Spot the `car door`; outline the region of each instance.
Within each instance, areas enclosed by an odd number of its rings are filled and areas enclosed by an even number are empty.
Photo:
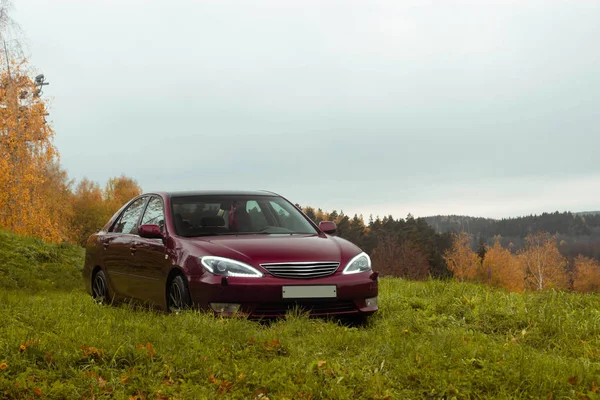
[[[136,251],[133,257],[134,261],[134,265],[130,282],[130,289],[132,296],[141,301],[160,305],[164,303],[166,282],[165,281],[168,272],[169,262],[166,257],[166,249],[162,239],[158,238],[145,238],[138,236],[134,239]],[[148,202],[144,213],[142,217],[140,225],[149,224],[158,225],[163,233],[165,232],[164,215],[164,208],[162,199],[158,196],[152,196]]]
[[[148,196],[144,196],[133,201],[122,213],[104,239],[103,244],[103,255],[104,266],[111,287],[115,292],[118,297],[131,297],[131,292],[129,287],[130,275],[133,269],[135,246],[134,240],[137,236],[137,232],[138,224]]]

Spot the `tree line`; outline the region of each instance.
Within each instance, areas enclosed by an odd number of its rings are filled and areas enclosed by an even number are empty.
[[[556,235],[557,239],[560,244],[559,251],[571,261],[580,254],[590,258],[600,260],[600,212],[578,213],[557,212],[511,218],[495,219],[453,215],[439,215],[424,218],[438,233],[449,232],[467,232],[475,237],[476,242],[491,245],[498,239],[503,247],[509,247],[516,251],[526,246],[526,238],[528,234],[542,231]]]
[[[444,258],[455,279],[463,281],[477,282],[518,292],[551,289],[573,290],[583,292],[595,292],[600,291],[600,263],[596,260],[580,254],[570,260],[559,252],[560,245],[557,236],[543,231],[527,234],[525,241],[525,245],[519,250],[503,247],[498,236],[492,245],[481,244],[477,252],[472,249],[472,236],[466,232],[454,233],[452,247],[444,252]]]
[[[333,220],[338,226],[337,235],[349,240],[365,250],[371,256],[374,268],[383,275],[419,280],[431,277],[440,278],[451,278],[462,281],[476,282],[513,291],[556,289],[590,292],[600,291],[600,263],[596,259],[579,254],[569,257],[562,254],[561,247],[567,246],[558,236],[542,230],[528,233],[524,239],[524,245],[517,248],[510,242],[503,247],[503,237],[496,235],[489,244],[483,241],[477,240],[477,236],[464,231],[454,232],[439,232],[427,223],[427,218],[415,218],[410,215],[405,219],[395,219],[391,216],[377,219],[370,218],[368,224],[364,224],[362,216],[351,217],[335,211],[329,213],[310,207],[303,207],[305,214],[317,223],[324,220]]]

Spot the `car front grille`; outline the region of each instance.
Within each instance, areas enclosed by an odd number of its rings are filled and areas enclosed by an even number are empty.
[[[299,279],[309,279],[327,276],[333,274],[339,266],[339,262],[290,262],[286,263],[277,263],[259,264],[264,268],[272,275],[276,277]]]

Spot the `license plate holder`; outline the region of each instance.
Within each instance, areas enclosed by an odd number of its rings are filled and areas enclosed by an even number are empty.
[[[331,298],[337,298],[337,285],[291,285],[289,286],[282,286],[282,299],[308,299]]]

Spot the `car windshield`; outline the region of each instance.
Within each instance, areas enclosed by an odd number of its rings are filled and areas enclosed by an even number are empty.
[[[297,208],[282,198],[268,195],[261,196],[202,195],[198,196],[172,196],[171,201],[172,215],[177,235],[188,237],[226,235],[255,234],[314,234],[318,233],[311,223],[299,212]]]

